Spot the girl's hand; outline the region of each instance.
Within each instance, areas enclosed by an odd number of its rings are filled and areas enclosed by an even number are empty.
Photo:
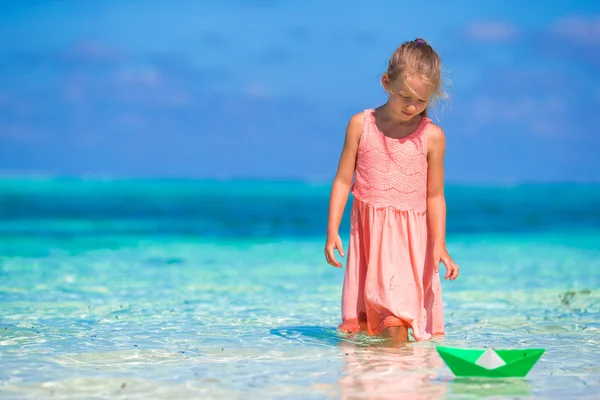
[[[446,267],[447,273],[446,271],[445,279],[455,280],[459,274],[459,267],[454,263],[449,254],[445,246],[434,246],[433,252],[434,262],[434,271],[437,273],[439,270],[439,263],[442,262]]]
[[[334,249],[338,249],[337,250],[341,257],[344,257],[343,247],[341,238],[340,238],[339,234],[328,234],[327,236],[326,245],[324,250],[326,259],[329,264],[337,268],[341,268],[342,264],[337,260],[335,256]]]

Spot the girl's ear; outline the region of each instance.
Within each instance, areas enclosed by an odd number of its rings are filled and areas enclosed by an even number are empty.
[[[384,73],[381,79],[381,82],[382,86],[386,92],[389,92],[389,87],[390,81],[388,73]]]

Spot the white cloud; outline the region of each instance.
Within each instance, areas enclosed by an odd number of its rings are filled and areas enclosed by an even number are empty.
[[[561,137],[567,130],[567,105],[562,98],[550,95],[543,97],[522,96],[513,98],[481,96],[477,98],[466,108],[469,114],[467,120],[467,133],[473,134],[483,132],[488,128],[494,125],[519,125],[532,134],[544,137]]]
[[[63,58],[71,60],[100,61],[118,61],[123,57],[122,53],[118,50],[98,41],[81,41],[62,53]]]
[[[85,148],[95,148],[99,147],[102,143],[103,139],[100,135],[84,131],[79,131],[76,139],[79,144]]]
[[[138,130],[142,129],[146,129],[150,126],[150,122],[148,120],[145,115],[139,114],[134,114],[130,113],[128,114],[124,114],[117,116],[114,120],[114,124],[119,127]]]
[[[591,17],[575,16],[571,16],[560,20],[552,27],[552,32],[557,35],[578,44],[600,46],[600,16]]]
[[[465,35],[471,40],[487,42],[504,42],[512,39],[517,35],[518,31],[515,26],[507,21],[474,21],[465,30]]]
[[[262,85],[255,83],[250,83],[252,84],[248,84],[245,88],[245,92],[248,97],[253,98],[263,98],[267,96],[267,91]]]
[[[119,69],[115,72],[114,80],[117,85],[131,85],[152,87],[161,84],[164,80],[157,68],[149,65],[142,65],[138,66],[132,65],[126,66]]]
[[[66,75],[63,81],[62,94],[65,99],[70,102],[81,103],[99,101],[112,101],[134,104],[163,107],[184,107],[189,105],[191,101],[191,96],[181,83],[165,75],[159,68],[152,65],[130,63],[115,68],[111,67],[99,73],[85,69],[79,69]]]
[[[20,124],[7,123],[0,121],[0,138],[21,142],[30,142],[35,135],[34,129],[28,126]]]

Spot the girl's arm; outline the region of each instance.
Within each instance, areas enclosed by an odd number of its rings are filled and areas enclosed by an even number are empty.
[[[443,130],[437,126],[432,126],[428,134],[428,179],[427,198],[428,220],[430,231],[432,235],[434,263],[436,273],[439,267],[439,263],[443,262],[446,267],[447,271],[445,278],[453,280],[458,276],[459,268],[452,260],[446,249],[446,205],[444,193],[444,166],[445,144],[445,136]]]
[[[364,113],[360,113],[353,116],[350,120],[346,130],[345,139],[342,152],[339,160],[337,172],[332,185],[330,196],[326,246],[325,247],[325,256],[328,263],[333,266],[342,268],[342,264],[335,258],[334,249],[336,249],[343,258],[344,256],[343,247],[341,239],[339,236],[339,228],[350,191],[354,174],[357,153],[364,117]]]

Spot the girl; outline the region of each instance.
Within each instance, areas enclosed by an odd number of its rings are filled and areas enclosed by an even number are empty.
[[[444,325],[440,281],[438,270],[440,261],[446,266],[446,279],[455,280],[459,273],[459,267],[453,262],[446,249],[445,236],[446,205],[444,194],[444,167],[445,137],[443,131],[426,117],[429,101],[441,94],[441,68],[439,56],[429,44],[421,38],[400,45],[390,58],[387,71],[382,78],[382,84],[388,95],[387,102],[375,110],[370,109],[353,116],[348,123],[344,145],[330,195],[329,215],[325,255],[328,263],[336,267],[343,267],[335,257],[334,248],[344,257],[342,242],[338,232],[341,219],[351,189],[354,197],[351,214],[351,231],[342,297],[342,322],[339,327],[344,332],[366,331],[371,335],[381,335],[401,341],[407,341],[409,327],[415,340],[427,340],[433,335],[444,335]]]

